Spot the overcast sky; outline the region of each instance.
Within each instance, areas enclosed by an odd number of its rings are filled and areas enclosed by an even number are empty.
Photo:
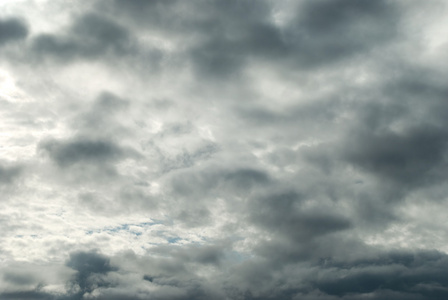
[[[91,0],[1,0],[0,5],[0,299],[209,300],[268,300],[448,299],[448,1],[440,0]]]

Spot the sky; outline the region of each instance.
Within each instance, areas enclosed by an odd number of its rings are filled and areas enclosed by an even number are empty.
[[[448,182],[448,2],[443,0],[155,0],[1,0],[0,5],[0,299],[78,300],[82,299],[157,300],[277,300],[448,299]]]

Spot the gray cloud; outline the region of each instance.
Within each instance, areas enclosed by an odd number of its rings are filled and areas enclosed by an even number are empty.
[[[25,14],[20,19],[3,18],[0,24],[0,46],[8,44],[0,72],[2,134],[0,138],[0,187],[6,201],[2,201],[0,259],[7,266],[0,271],[0,298],[11,299],[314,299],[444,299],[448,296],[445,211],[447,203],[445,181],[447,166],[447,96],[445,61],[444,13],[448,7],[441,2],[344,0],[266,1],[189,1],[97,0],[86,6],[47,3],[26,7],[30,2],[11,4],[10,15]],[[10,51],[18,40],[22,48]]]
[[[74,285],[70,288],[75,294],[79,294],[79,298],[81,299],[85,293],[89,293],[98,288],[109,287],[113,284],[109,282],[103,276],[112,271],[116,271],[116,268],[111,266],[109,258],[100,254],[93,252],[77,252],[71,254],[69,260],[66,265],[71,268],[77,271],[71,284]],[[79,292],[75,292],[78,290],[79,288]]]
[[[358,135],[351,138],[351,143],[344,152],[348,160],[354,164],[381,177],[385,177],[409,185],[418,185],[428,183],[435,183],[445,168],[445,160],[447,132],[442,128],[427,126],[422,126],[419,128],[414,128],[410,129],[406,132],[399,134],[387,131],[378,133],[369,131],[363,133],[359,131]]]
[[[57,299],[56,297],[50,294],[42,292],[36,291],[21,291],[23,292],[19,292],[3,293],[0,296],[5,297],[5,299],[12,299],[16,300],[21,299]]]
[[[28,27],[21,19],[15,18],[11,18],[5,19],[0,20],[0,46],[19,40],[26,38],[29,32]]]
[[[302,211],[301,207],[301,196],[290,192],[277,195],[271,195],[253,202],[248,210],[251,214],[253,221],[263,227],[280,235],[285,235],[291,239],[299,242],[322,235],[350,228],[350,222],[342,217],[332,214],[332,212],[327,212],[319,210],[315,211]]]
[[[392,3],[385,1],[364,1],[342,0],[338,1],[305,1],[303,5],[299,7],[299,16],[294,32],[289,33],[296,38],[298,52],[304,54],[302,59],[299,55],[299,60],[304,64],[315,64],[330,63],[339,59],[368,50],[388,40],[393,37],[397,30],[397,17],[399,13]]]
[[[105,57],[112,55],[121,55],[133,53],[135,42],[131,34],[127,29],[111,20],[98,14],[91,13],[83,15],[76,19],[65,35],[49,34],[43,34],[39,35],[33,39],[32,47],[32,51],[39,55],[57,58],[63,61],[78,59],[93,59],[100,56]]]
[[[124,157],[125,152],[118,146],[112,142],[108,141],[83,139],[76,139],[67,141],[49,140],[41,143],[40,148],[49,154],[50,158],[56,162],[61,167],[68,167],[77,163],[94,164],[102,164],[116,161]]]
[[[296,277],[283,278],[278,276],[286,276],[294,269],[282,268],[273,273],[270,264],[260,262],[256,264],[247,262],[227,271],[239,272],[236,279],[229,272],[221,278],[222,282],[213,283],[196,276],[186,266],[193,261],[202,264],[216,263],[216,251],[221,252],[220,248],[208,247],[204,248],[190,247],[182,249],[176,246],[157,249],[165,258],[152,259],[131,270],[125,265],[123,270],[127,276],[135,276],[150,266],[146,266],[150,261],[152,273],[139,276],[132,284],[148,284],[154,287],[153,291],[138,294],[123,276],[110,276],[119,274],[121,268],[112,265],[109,257],[95,252],[76,252],[71,254],[67,266],[77,271],[67,283],[67,291],[63,296],[44,292],[45,284],[31,291],[5,293],[1,296],[13,299],[82,299],[83,295],[95,292],[97,299],[105,299],[109,297],[113,299],[143,299],[150,297],[157,299],[201,299],[212,296],[218,299],[229,297],[239,299],[351,299],[367,297],[374,299],[389,297],[397,299],[440,299],[447,295],[446,269],[447,255],[436,251],[377,251],[357,254],[343,259],[335,257],[323,258],[319,262],[294,267],[302,270],[301,279],[302,283],[298,283]],[[128,256],[114,257],[115,264],[125,263],[124,258],[129,262],[138,262],[141,258]],[[282,281],[283,285],[271,289]],[[228,284],[235,284],[232,288]]]
[[[360,294],[366,294],[371,293],[374,299],[379,299],[389,292],[394,291],[400,291],[393,297],[398,299],[408,297],[419,299],[438,299],[447,295],[448,291],[445,287],[447,286],[446,275],[444,269],[447,262],[446,255],[436,252],[419,252],[415,253],[403,252],[393,252],[380,255],[379,257],[375,258],[338,264],[337,262],[334,266],[332,262],[325,261],[325,269],[330,270],[321,279],[314,283],[318,289],[331,295],[343,296],[355,293]],[[339,275],[347,270],[346,274],[342,279]]]
[[[11,165],[10,163],[8,164],[0,164],[0,184],[11,184],[14,180],[18,178],[22,172],[23,168],[22,166],[15,165]]]
[[[230,1],[220,2],[194,1],[186,5],[180,1],[130,1],[98,2],[98,8],[114,16],[120,13],[119,18],[139,29],[145,28],[152,32],[165,35],[174,41],[178,40],[183,44],[177,53],[193,66],[197,76],[202,79],[224,78],[228,80],[240,75],[250,61],[272,64],[292,64],[301,69],[320,67],[360,53],[365,53],[393,38],[399,31],[399,11],[394,4],[384,1],[375,2],[343,0],[339,1],[306,1],[291,8],[296,11],[296,17],[279,27],[273,20],[276,6],[267,1],[259,1],[255,6],[249,2]],[[125,40],[123,30],[118,30],[117,24],[99,27],[99,29],[89,33],[95,40],[102,41],[101,47],[80,47],[75,43],[67,42],[58,42],[49,36],[43,36],[37,40],[36,49],[55,49],[54,53],[78,53],[78,49],[85,48],[85,53],[102,53],[105,47],[129,53],[133,52],[130,48],[122,47]],[[78,22],[83,25],[74,25],[72,32],[76,35],[90,24],[95,25],[98,17],[94,17],[95,22],[89,22],[92,17],[81,17]],[[107,38],[110,32],[117,32],[112,40]],[[201,11],[200,17],[196,15],[197,11]]]

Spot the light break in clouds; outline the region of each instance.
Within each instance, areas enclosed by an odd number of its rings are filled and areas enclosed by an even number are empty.
[[[448,254],[446,213],[448,206],[448,2],[443,0],[190,0],[109,0],[79,1],[19,0],[0,3],[0,300],[146,299],[317,300],[399,299],[414,300],[448,299]]]

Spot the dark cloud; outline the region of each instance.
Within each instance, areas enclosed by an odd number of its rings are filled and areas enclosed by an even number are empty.
[[[27,299],[35,300],[40,299],[49,300],[58,299],[57,297],[51,294],[43,292],[37,291],[22,291],[18,292],[13,292],[1,293],[0,296],[4,297],[4,299],[20,300]],[[70,298],[65,298],[68,299]]]
[[[8,43],[23,39],[27,37],[29,31],[26,23],[20,19],[16,18],[11,18],[7,19],[0,19],[0,47]]]
[[[107,257],[96,252],[75,252],[70,254],[70,258],[67,262],[66,265],[71,268],[78,271],[81,277],[93,273],[105,274],[116,269],[110,265],[110,259]]]
[[[124,55],[133,52],[135,42],[131,34],[126,28],[107,18],[98,14],[91,13],[77,17],[71,27],[67,30],[65,34],[41,34],[34,38],[32,49],[38,55],[48,56],[60,59],[64,61],[78,59],[91,59],[99,57],[106,57],[110,55]]]
[[[32,275],[28,274],[23,274],[11,272],[5,272],[3,275],[4,280],[8,282],[11,282],[15,284],[22,285],[26,285],[30,284],[35,283],[35,279]]]
[[[0,161],[0,184],[11,184],[14,180],[18,178],[22,172],[23,168],[22,166],[8,163],[1,163]]]
[[[68,284],[68,292],[73,299],[82,299],[84,295],[92,292],[96,289],[107,288],[114,286],[114,283],[107,279],[106,275],[110,272],[119,270],[115,267],[111,266],[109,258],[96,252],[76,252],[70,254],[70,258],[66,264],[69,267],[77,271],[77,272]]]
[[[401,252],[398,251],[382,254],[376,257],[362,259],[349,262],[333,262],[330,260],[324,263],[323,275],[320,279],[313,283],[319,290],[331,295],[335,295],[340,297],[352,294],[371,294],[374,299],[381,299],[383,293],[389,291],[397,292],[397,297],[414,297],[417,299],[440,299],[446,297],[448,292],[445,268],[448,262],[446,255],[439,252],[430,252],[426,251],[416,252]]]
[[[51,162],[49,164],[58,167],[51,170],[54,180],[65,185],[77,184],[81,186],[117,182],[113,189],[117,188],[118,195],[114,195],[107,193],[98,198],[94,197],[89,200],[85,200],[78,202],[88,208],[109,207],[104,211],[111,213],[118,210],[116,206],[106,206],[94,199],[99,199],[102,201],[109,199],[115,199],[119,202],[123,202],[124,207],[127,207],[125,211],[129,208],[135,206],[126,204],[129,200],[138,206],[145,206],[153,207],[152,202],[145,191],[141,192],[137,188],[126,188],[135,176],[131,176],[128,180],[119,168],[119,164],[124,161],[138,162],[142,156],[134,148],[127,146],[122,146],[118,142],[105,138],[100,137],[74,136],[76,137],[65,139],[56,139],[48,138],[41,141],[38,145],[38,153],[44,158],[49,158],[49,160],[43,160],[43,163]],[[122,195],[127,195],[124,199]],[[127,190],[127,192],[118,192],[123,191]]]
[[[61,167],[68,167],[72,165],[80,163],[83,164],[103,164],[117,161],[125,157],[126,151],[121,148],[111,141],[99,140],[94,140],[78,138],[78,139],[64,141],[52,140],[43,141],[40,145],[40,149],[48,153],[51,159],[57,163]]]
[[[394,180],[407,185],[435,183],[446,168],[445,154],[446,152],[448,132],[445,129],[431,126],[422,126],[417,128],[412,128],[402,133],[396,133],[388,131],[378,132],[369,131],[365,132],[359,132],[357,136],[352,137],[344,152],[349,161],[358,166],[381,177],[390,180]]]
[[[346,138],[341,141],[342,146],[339,150],[344,159],[358,168],[375,175],[380,180],[384,179],[393,182],[399,188],[413,189],[440,183],[446,169],[447,137],[444,96],[447,88],[440,84],[438,80],[438,72],[429,72],[424,68],[411,68],[405,70],[403,76],[389,78],[377,98],[355,108],[357,116],[356,121],[348,131]]]
[[[221,269],[228,274],[221,278],[224,282],[211,284],[206,278],[197,277],[188,266],[191,262],[207,265],[220,263],[224,257],[223,251],[228,245],[219,243],[214,246],[181,248],[177,246],[160,247],[153,252],[164,256],[156,259],[148,258],[140,264],[141,271],[148,272],[146,264],[151,261],[152,272],[140,276],[138,280],[134,280],[134,284],[148,284],[154,287],[151,292],[138,293],[121,277],[109,276],[120,272],[120,268],[111,264],[110,258],[96,252],[73,252],[65,265],[77,271],[67,283],[67,292],[63,294],[52,294],[43,291],[44,285],[29,291],[2,293],[2,297],[10,299],[80,299],[89,295],[95,295],[93,299],[146,299],[150,297],[157,299],[205,299],[210,296],[220,300],[228,297],[239,299],[361,299],[365,297],[371,299],[382,299],[387,296],[396,299],[443,299],[448,294],[446,269],[448,261],[447,255],[436,251],[369,251],[365,253],[354,252],[344,258],[339,257],[323,257],[318,262],[310,264],[294,265],[292,269],[274,267],[268,261],[254,260],[243,262],[229,269]],[[117,263],[133,262],[137,257],[126,256],[125,261],[118,257],[114,258]],[[300,278],[290,277],[293,270],[301,270]],[[125,265],[125,274],[132,275]],[[238,272],[236,277],[226,272]],[[131,273],[139,272],[136,268]]]
[[[128,1],[122,0],[114,0],[112,5],[100,2],[100,8],[112,10],[116,9],[125,13],[129,14],[135,20],[139,22],[146,22],[152,24],[157,24],[161,22],[164,22],[177,25],[179,20],[174,19],[173,22],[169,22],[161,17],[165,14],[174,13],[174,6],[181,3],[180,1],[176,0],[161,1],[157,0],[152,1],[138,0],[132,0]],[[159,29],[163,29],[163,27]]]
[[[397,30],[397,19],[398,13],[394,6],[386,1],[377,1],[373,3],[365,1],[340,0],[342,1],[306,1],[297,6],[297,15],[292,21],[280,27],[273,22],[274,7],[265,2],[257,3],[257,9],[253,10],[249,2],[236,2],[226,3],[226,9],[220,9],[220,4],[214,5],[210,17],[214,17],[212,21],[203,24],[204,43],[198,47],[192,50],[192,59],[197,68],[205,77],[212,76],[222,77],[223,74],[233,75],[238,74],[248,61],[260,61],[260,63],[283,63],[294,64],[299,68],[325,67],[332,63],[355,54],[361,53],[381,44],[395,35]]]
[[[447,293],[444,267],[446,255],[440,253],[423,251],[412,252],[400,251],[385,253],[375,251],[373,257],[363,254],[363,258],[356,260],[347,259],[336,262],[329,259],[322,259],[318,265],[311,266],[306,264],[296,265],[290,265],[291,269],[285,268],[277,272],[277,267],[260,262],[256,265],[248,264],[239,266],[239,276],[244,275],[242,282],[256,282],[252,287],[240,289],[237,293],[243,299],[379,299],[387,297],[391,299],[442,299]],[[294,274],[288,272],[299,269],[303,270]],[[300,280],[295,276],[301,276]]]
[[[364,0],[360,1],[346,0],[331,1],[321,0],[317,1],[306,1],[300,5],[296,24],[294,30],[290,33],[299,53],[298,60],[304,65],[316,65],[327,64],[379,45],[394,36],[397,32],[397,22],[399,13],[393,3],[386,1],[377,1],[373,2]]]
[[[97,111],[97,112],[110,114],[125,109],[129,106],[129,101],[120,98],[113,94],[109,92],[103,92],[98,98],[94,104],[92,108],[93,111]]]
[[[318,237],[330,233],[349,229],[351,226],[350,221],[343,217],[335,214],[331,211],[325,211],[324,209],[312,210],[304,210],[302,207],[303,196],[292,192],[271,195],[252,201],[249,211],[253,222],[273,233],[287,236],[288,238],[299,242]]]
[[[355,1],[351,0],[329,1],[307,1],[293,6],[295,17],[281,25],[275,23],[276,4],[266,1],[257,1],[256,5],[250,1],[213,1],[194,1],[186,5],[180,1],[118,1],[111,5],[107,2],[100,2],[100,8],[113,14],[120,12],[125,19],[135,24],[136,28],[146,27],[151,31],[164,34],[176,41],[180,39],[184,49],[181,53],[185,61],[190,62],[199,77],[207,80],[220,79],[232,80],[241,77],[249,63],[274,64],[289,64],[301,69],[323,67],[359,53],[365,53],[393,38],[398,33],[400,12],[394,4],[387,1]]]

